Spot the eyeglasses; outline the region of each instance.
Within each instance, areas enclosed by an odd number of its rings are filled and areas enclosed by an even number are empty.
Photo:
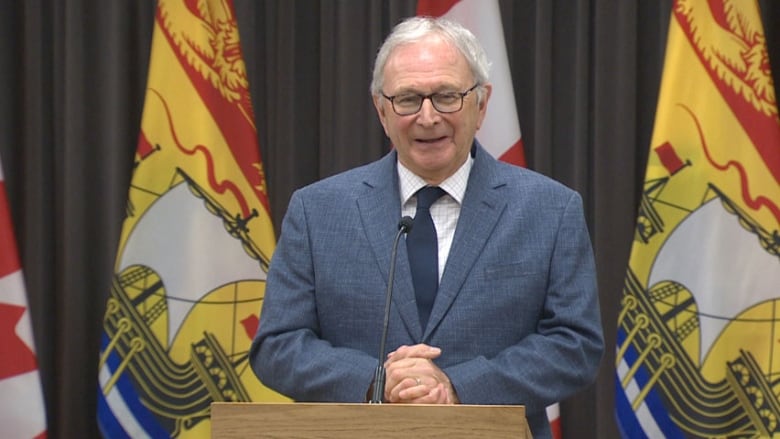
[[[424,95],[413,93],[406,93],[393,96],[388,96],[381,92],[382,96],[390,101],[393,109],[396,114],[400,116],[406,116],[415,114],[421,110],[424,100],[429,99],[436,110],[441,113],[452,113],[460,111],[463,106],[463,101],[466,96],[478,87],[479,83],[476,84],[464,92],[440,92]]]

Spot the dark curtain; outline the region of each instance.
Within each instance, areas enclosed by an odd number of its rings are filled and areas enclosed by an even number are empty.
[[[47,407],[50,438],[97,437],[96,416],[98,338],[124,211],[142,109],[155,4],[154,0],[6,0],[0,18],[0,152],[25,275]],[[501,0],[501,8],[518,109],[529,166],[578,190],[583,195],[598,264],[602,318],[607,346],[598,381],[588,389],[561,404],[565,437],[590,438],[617,437],[613,414],[615,325],[648,151],[662,69],[671,0]],[[235,0],[274,220],[278,232],[291,193],[296,188],[383,155],[389,147],[374,113],[368,90],[373,57],[380,42],[398,20],[415,12],[416,0]],[[780,61],[780,6],[768,0],[760,1],[771,59]]]

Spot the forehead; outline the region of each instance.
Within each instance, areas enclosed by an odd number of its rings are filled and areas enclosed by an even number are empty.
[[[418,41],[404,44],[397,47],[392,51],[384,68],[384,83],[387,91],[393,91],[403,89],[411,89],[421,91],[428,91],[443,87],[450,87],[461,88],[470,82],[473,75],[464,56],[450,43],[435,34]]]

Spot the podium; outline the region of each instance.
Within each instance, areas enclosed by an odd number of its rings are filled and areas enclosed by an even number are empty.
[[[501,438],[528,439],[532,438],[525,416],[525,407],[517,405],[424,405],[400,404],[280,403],[226,403],[219,402],[211,404],[211,430],[213,439],[262,438],[296,438],[300,439],[319,438],[408,438],[412,437],[435,438]]]

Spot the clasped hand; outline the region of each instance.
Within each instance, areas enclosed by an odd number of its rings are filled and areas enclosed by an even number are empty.
[[[457,404],[459,401],[448,377],[433,361],[441,355],[441,349],[423,344],[409,346],[401,346],[393,352],[389,353],[384,365],[387,378],[384,397],[385,401],[393,403],[441,404]]]

